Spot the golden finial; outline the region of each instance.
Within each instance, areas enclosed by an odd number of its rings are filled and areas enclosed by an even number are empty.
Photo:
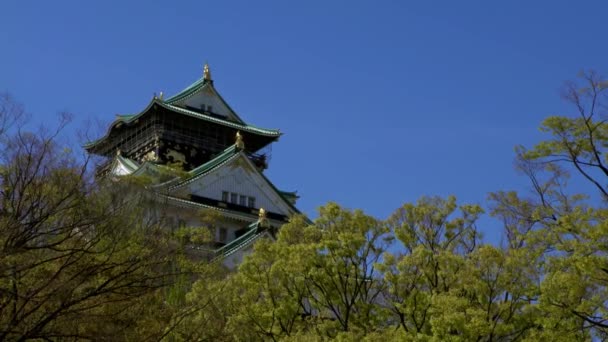
[[[245,144],[242,136],[239,130],[238,132],[237,130],[235,138],[236,142],[235,143],[237,148],[241,150],[242,150],[245,148]]]
[[[212,81],[211,76],[211,74],[208,63],[205,63],[203,71],[203,79],[207,81]]]
[[[162,101],[163,100],[163,96],[164,96],[163,92],[161,91],[158,97],[158,99]]]
[[[266,226],[267,222],[267,215],[265,209],[261,207],[259,210],[258,219],[258,224],[261,226]]]
[[[121,156],[121,150],[119,149],[117,149],[116,154],[117,156]]]

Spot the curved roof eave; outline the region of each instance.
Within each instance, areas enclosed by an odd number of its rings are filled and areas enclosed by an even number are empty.
[[[178,177],[156,185],[152,188],[157,189],[166,188],[171,190],[172,189],[177,188],[184,184],[189,182],[194,179],[198,179],[201,175],[206,174],[214,170],[228,162],[232,159],[237,157],[239,153],[236,153],[236,145],[231,145],[216,157],[189,171],[188,172],[188,178],[182,179]]]
[[[235,123],[185,109],[166,103],[154,97],[144,110],[137,114],[133,115],[126,115],[120,116],[111,123],[105,135],[97,140],[87,143],[83,146],[86,150],[92,148],[107,138],[108,138],[112,130],[119,124],[127,124],[138,119],[145,114],[156,104],[168,110],[179,113],[210,122],[217,123],[224,126],[229,127],[246,132],[262,135],[269,137],[279,137],[283,134],[277,129],[266,129],[244,124]]]
[[[247,226],[248,230],[246,233],[214,251],[215,255],[214,260],[221,260],[248,246],[252,244],[256,241],[261,237],[265,235],[273,237],[272,236],[267,229],[260,230],[260,226],[259,221],[256,221]]]
[[[253,214],[240,212],[218,207],[195,202],[185,199],[165,194],[154,193],[155,196],[162,198],[170,202],[175,205],[185,207],[196,209],[207,209],[217,211],[221,213],[227,217],[245,222],[252,222],[252,220],[257,221],[259,215]],[[278,220],[269,218],[268,220],[271,224],[279,226],[286,223]]]
[[[219,167],[228,162],[233,158],[238,156],[235,144],[227,148],[221,153],[214,158],[194,169],[187,171],[188,177],[184,179],[179,176],[172,178],[161,183],[150,186],[151,190],[157,191],[164,188],[172,188],[177,187],[181,184],[193,178],[198,178],[199,174],[203,173],[207,173]],[[146,161],[140,164],[128,158],[119,155],[114,158],[113,165],[119,163],[125,166],[130,176],[139,176],[144,175],[147,170],[153,169],[159,171],[164,167],[149,161]]]
[[[246,132],[263,135],[270,137],[279,137],[282,133],[277,129],[269,129],[261,128],[254,126],[246,124],[241,124],[221,119],[189,110],[173,105],[161,102],[158,104],[164,108],[207,121],[216,123]]]
[[[117,155],[114,161],[114,163],[119,163],[127,168],[129,172],[129,174],[132,174],[137,171],[141,168],[141,165],[130,159],[122,156],[121,155]]]
[[[137,119],[147,112],[154,104],[158,102],[157,98],[155,96],[144,109],[140,113],[133,115],[117,115],[117,117],[110,125],[105,135],[91,142],[88,142],[82,146],[86,149],[91,148],[107,138],[108,138],[112,130],[117,125],[125,123],[129,123]]]

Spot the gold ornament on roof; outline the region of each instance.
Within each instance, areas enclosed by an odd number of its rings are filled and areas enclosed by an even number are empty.
[[[235,143],[237,148],[242,150],[243,148],[244,150],[245,146],[243,138],[240,132],[241,131],[237,131],[235,137],[236,142]]]
[[[266,226],[267,222],[267,216],[266,212],[264,208],[260,208],[259,210],[258,219],[258,224],[261,226]]]
[[[144,162],[147,161],[156,162],[157,160],[157,156],[155,151],[150,151],[144,155],[142,159]]]
[[[210,69],[208,63],[205,63],[203,71],[203,79],[207,81],[211,81],[211,74]]]
[[[158,99],[162,101],[164,96],[163,92],[161,91],[158,97]]]

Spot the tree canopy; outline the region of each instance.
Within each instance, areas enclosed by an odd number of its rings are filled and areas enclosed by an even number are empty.
[[[540,127],[549,137],[531,147],[516,146],[516,166],[530,181],[532,194],[501,190],[489,194],[485,205],[461,203],[454,197],[424,197],[413,203],[405,203],[384,220],[331,202],[321,207],[314,221],[298,215],[273,233],[275,239],[260,239],[237,270],[230,272],[214,264],[195,262],[184,253],[184,236],[196,242],[195,234],[202,226],[176,233],[166,229],[161,215],[149,220],[149,210],[161,210],[141,192],[140,180],[127,179],[109,184],[90,177],[87,164],[59,143],[54,132],[28,132],[19,128],[23,110],[6,96],[0,104],[0,281],[0,340],[84,340],[88,339],[198,341],[269,340],[320,341],[334,339],[348,341],[549,341],[608,340],[608,187],[606,101],[608,83],[595,72],[587,72],[564,88],[564,98],[573,105],[575,116],[549,116]],[[495,245],[482,241],[478,219],[486,212],[502,224],[503,241]],[[570,176],[590,182],[601,198],[598,202],[588,193],[578,193],[567,186]]]

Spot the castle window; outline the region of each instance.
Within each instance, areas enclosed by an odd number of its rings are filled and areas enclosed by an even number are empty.
[[[255,197],[245,195],[226,191],[222,191],[222,197],[221,201],[227,203],[236,204],[244,207],[255,208],[256,202]]]

